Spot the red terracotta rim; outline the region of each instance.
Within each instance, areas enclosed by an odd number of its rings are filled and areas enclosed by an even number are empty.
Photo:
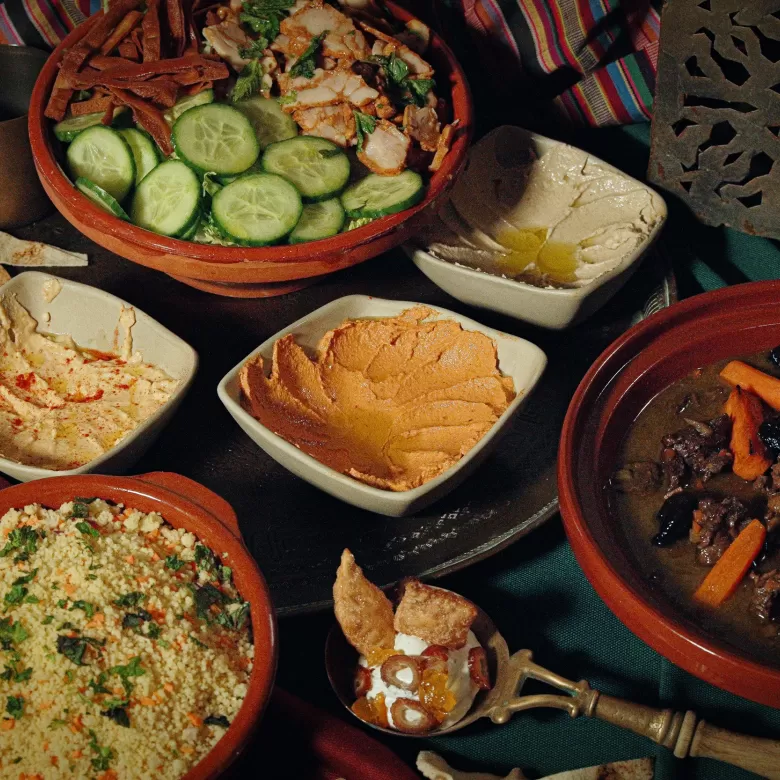
[[[0,489],[0,517],[10,508],[36,503],[54,507],[79,495],[92,495],[129,505],[142,511],[159,511],[172,526],[189,528],[219,554],[227,553],[233,569],[236,586],[244,598],[249,601],[255,648],[255,660],[243,704],[230,726],[211,752],[185,775],[183,780],[210,780],[219,776],[235,759],[253,735],[272,692],[278,655],[278,642],[275,615],[268,588],[254,560],[241,541],[237,517],[227,502],[204,486],[180,475],[166,472],[156,472],[135,477],[115,477],[92,475],[47,478]]]
[[[447,62],[447,72],[440,72],[440,80],[447,78],[453,115],[459,122],[459,130],[440,170],[431,176],[425,198],[420,204],[397,214],[384,217],[371,224],[337,236],[308,244],[284,245],[273,247],[227,247],[194,243],[161,236],[114,217],[98,207],[76,189],[58,165],[53,148],[53,134],[43,113],[57,73],[57,66],[65,51],[86,35],[95,21],[94,16],[73,30],[54,51],[39,75],[31,98],[29,112],[29,134],[34,161],[40,178],[53,200],[62,199],[68,209],[85,215],[98,231],[111,234],[131,244],[137,244],[149,249],[210,263],[240,263],[244,266],[256,263],[260,265],[306,261],[346,252],[390,233],[427,208],[448,189],[465,164],[466,154],[473,130],[472,102],[465,74],[447,45],[433,30],[430,45],[436,59]],[[388,0],[385,4],[396,19],[405,22],[416,18],[406,10]]]
[[[558,483],[561,512],[567,535],[581,568],[603,601],[633,633],[667,658],[690,673],[733,693],[769,706],[780,707],[780,668],[762,664],[722,643],[681,615],[679,621],[658,608],[611,562],[588,517],[578,479],[578,469],[586,449],[596,448],[595,461],[599,460],[599,426],[604,424],[599,414],[614,412],[621,402],[612,398],[636,389],[640,368],[631,369],[631,361],[642,352],[645,356],[645,377],[653,373],[652,361],[660,356],[662,342],[703,334],[721,318],[742,319],[735,327],[766,328],[771,318],[771,334],[780,330],[780,280],[742,284],[699,295],[657,313],[629,330],[602,353],[584,377],[573,396],[564,423],[560,443],[558,465]],[[599,464],[592,459],[583,470],[589,479],[601,480]],[[751,311],[758,320],[755,326],[750,325]]]

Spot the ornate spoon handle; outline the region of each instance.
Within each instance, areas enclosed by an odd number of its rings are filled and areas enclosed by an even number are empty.
[[[673,751],[676,757],[683,758],[687,756],[711,758],[734,765],[771,780],[780,780],[780,742],[748,736],[713,726],[705,721],[699,721],[695,713],[689,710],[685,714],[668,709],[656,709],[598,693],[592,713],[584,713],[640,734]]]
[[[639,734],[673,751],[676,757],[706,757],[734,765],[772,780],[780,780],[780,741],[752,737],[716,727],[699,720],[694,711],[678,712],[668,709],[658,709],[603,694],[591,688],[587,681],[570,681],[534,663],[530,650],[521,650],[506,659],[494,690],[492,700],[486,712],[479,714],[488,715],[494,723],[506,723],[515,712],[541,707],[550,707],[566,710],[573,718],[581,715],[597,718]],[[524,683],[530,679],[541,680],[566,695],[551,694],[520,695]]]

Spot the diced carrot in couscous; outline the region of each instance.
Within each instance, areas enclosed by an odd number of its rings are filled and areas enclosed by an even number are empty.
[[[0,604],[13,586],[15,597],[0,616],[0,669],[11,664],[19,678],[2,682],[13,718],[0,714],[0,732],[14,730],[13,739],[0,737],[0,777],[48,780],[81,777],[103,780],[136,780],[151,776],[164,780],[178,780],[200,761],[226,732],[222,723],[232,721],[244,700],[255,655],[248,624],[249,605],[242,601],[232,582],[227,561],[212,555],[191,532],[169,526],[159,514],[121,508],[101,500],[77,499],[54,511],[37,505],[7,511],[0,519],[0,580]]]

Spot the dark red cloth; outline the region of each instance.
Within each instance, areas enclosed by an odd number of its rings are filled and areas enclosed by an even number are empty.
[[[319,709],[284,691],[276,688],[256,737],[247,749],[247,756],[237,767],[236,777],[244,775],[244,767],[259,770],[271,764],[273,768],[266,776],[275,780],[338,780],[420,780],[420,776],[409,767],[389,749],[366,734],[363,730]]]

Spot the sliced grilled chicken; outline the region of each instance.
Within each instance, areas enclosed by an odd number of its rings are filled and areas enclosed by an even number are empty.
[[[247,47],[252,44],[252,40],[241,28],[237,23],[231,20],[227,20],[215,25],[206,27],[202,30],[204,36],[216,54],[228,62],[238,72],[247,64],[248,60],[242,58],[239,53],[240,49]]]
[[[402,132],[391,122],[387,120],[378,120],[374,131],[364,136],[363,147],[362,151],[358,152],[358,157],[363,164],[373,172],[382,175],[395,175],[401,173],[406,166],[406,159],[410,144],[410,138]]]
[[[296,110],[293,114],[293,118],[301,128],[303,134],[318,136],[332,141],[340,146],[345,147],[352,145],[356,135],[356,126],[352,107],[346,103],[341,104]]]
[[[341,70],[327,71],[317,67],[314,73],[314,77],[310,79],[303,77],[292,78],[287,74],[280,74],[278,80],[282,93],[287,99],[283,109],[289,113],[298,109],[339,104],[347,102],[358,108],[363,107],[379,97],[379,92],[366,84],[362,77],[350,71]]]
[[[280,27],[281,32],[294,42],[303,41],[307,44],[314,37],[327,32],[322,44],[322,54],[333,58],[353,60],[367,58],[368,50],[364,34],[354,26],[352,20],[329,4],[308,4],[283,20]]]

